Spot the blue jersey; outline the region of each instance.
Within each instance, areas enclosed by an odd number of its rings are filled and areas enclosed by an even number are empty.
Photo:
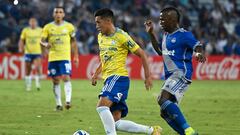
[[[194,50],[196,46],[200,46],[201,45],[199,41],[197,41],[191,32],[187,31],[182,28],[179,29],[173,33],[169,34],[170,33],[166,33],[163,35],[162,44],[160,47],[161,51],[162,49],[162,54],[164,63],[165,79],[166,79],[174,73],[179,71],[184,77],[190,81],[191,79],[193,70],[192,65],[192,58],[193,50]]]

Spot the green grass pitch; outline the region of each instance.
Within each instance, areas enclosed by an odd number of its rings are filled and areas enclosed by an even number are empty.
[[[97,96],[102,86],[102,81],[99,81],[96,87],[91,86],[90,80],[76,80],[72,81],[73,85],[73,94],[72,101],[73,107],[70,111],[65,110],[61,112],[54,112],[55,102],[52,90],[52,85],[50,80],[41,81],[42,87],[41,91],[33,90],[29,92],[24,90],[24,81],[22,80],[15,81],[1,80],[0,83],[0,135],[71,135],[78,129],[83,129],[87,131],[92,135],[104,135],[104,130],[95,108],[98,99]],[[240,81],[194,81],[186,93],[181,104],[181,107],[190,125],[198,131],[200,135],[240,135]],[[132,80],[129,95],[127,102],[129,106],[129,113],[126,119],[134,121],[138,123],[149,125],[159,125],[163,127],[163,135],[176,135],[160,117],[159,114],[159,108],[157,104],[156,99],[163,81],[154,81],[154,88],[150,91],[146,91],[142,80]],[[131,135],[130,133],[118,132],[119,135]],[[64,102],[64,92],[62,88],[62,98]]]

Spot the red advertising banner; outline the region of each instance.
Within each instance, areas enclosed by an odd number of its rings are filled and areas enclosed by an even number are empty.
[[[193,79],[206,80],[240,80],[240,56],[233,56],[229,57],[223,56],[209,56],[207,61],[204,64],[193,61],[193,69],[194,67]],[[0,54],[0,79],[20,79],[24,78],[25,73],[24,56],[19,55]],[[77,68],[72,62],[72,79],[90,79],[92,75],[98,66],[99,62],[98,56],[94,55],[83,55],[79,57],[79,65]],[[133,79],[139,79],[144,78],[144,71],[141,65],[140,59],[136,56],[130,55],[127,59],[126,66],[129,72],[129,76]],[[149,61],[152,74],[154,79],[164,79],[164,74],[162,58],[158,56],[149,57]],[[42,78],[47,78],[47,63],[48,65],[47,59],[43,59],[43,73]]]

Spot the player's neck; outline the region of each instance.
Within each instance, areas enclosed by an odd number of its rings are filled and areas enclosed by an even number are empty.
[[[179,26],[178,26],[174,28],[167,33],[171,34],[175,32],[179,29]]]
[[[36,26],[32,27],[30,26],[31,29],[36,29],[37,27]]]
[[[116,32],[116,28],[114,26],[110,26],[112,27],[105,33],[106,36],[110,36]]]
[[[59,21],[61,20],[56,20],[54,21],[56,25],[59,25],[63,24],[64,21],[63,20]]]

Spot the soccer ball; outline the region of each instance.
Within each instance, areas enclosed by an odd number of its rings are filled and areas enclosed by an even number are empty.
[[[76,131],[73,135],[91,135],[89,133],[84,130],[80,130]]]

